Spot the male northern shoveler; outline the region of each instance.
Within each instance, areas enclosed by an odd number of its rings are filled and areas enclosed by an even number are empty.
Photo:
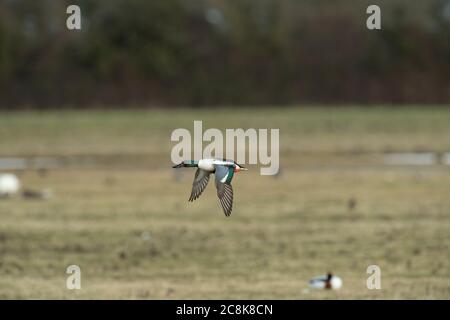
[[[334,275],[331,272],[324,276],[320,276],[310,280],[309,284],[311,289],[335,289],[333,290],[340,289],[342,286],[342,279]]]
[[[202,159],[198,161],[192,160],[184,161],[177,165],[173,166],[173,168],[188,167],[197,167],[197,168],[189,201],[194,201],[200,196],[208,184],[211,172],[215,174],[215,179],[217,194],[224,212],[226,216],[230,216],[233,204],[233,190],[231,183],[234,173],[248,170],[244,167],[236,163],[235,161],[223,159],[222,160],[216,159]]]

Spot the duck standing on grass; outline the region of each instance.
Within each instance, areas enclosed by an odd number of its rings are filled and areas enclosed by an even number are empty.
[[[310,280],[309,285],[310,283],[310,288],[315,289],[321,289],[336,290],[341,288],[342,286],[342,279],[334,275],[330,272],[328,274],[324,276],[320,276]]]
[[[177,165],[173,166],[173,168],[189,167],[196,167],[198,168],[195,174],[193,185],[189,201],[193,201],[200,197],[200,196],[208,184],[211,172],[215,174],[215,182],[218,196],[224,212],[226,216],[230,216],[233,204],[233,190],[231,183],[234,173],[247,170],[247,169],[231,160],[221,159],[223,160],[215,159],[202,159],[198,161],[192,160],[184,161]]]

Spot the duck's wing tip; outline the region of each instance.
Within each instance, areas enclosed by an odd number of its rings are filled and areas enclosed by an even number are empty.
[[[221,183],[221,182],[216,180],[217,195],[218,197],[224,212],[225,216],[229,217],[231,215],[233,207],[233,189],[231,185],[231,184],[225,183]]]
[[[190,197],[188,202],[191,202],[199,198],[200,196],[203,192],[207,185],[209,181],[210,175],[210,173],[206,171],[201,169],[197,169],[194,179]]]

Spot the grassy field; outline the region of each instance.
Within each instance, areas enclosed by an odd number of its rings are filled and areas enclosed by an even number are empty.
[[[49,171],[45,176],[31,169],[19,173],[24,186],[32,188],[52,188],[55,197],[46,201],[17,198],[0,200],[0,298],[127,299],[231,299],[235,298],[266,299],[450,299],[450,167],[436,165],[423,167],[384,166],[373,160],[376,154],[388,151],[450,151],[450,110],[417,107],[392,110],[377,108],[366,110],[355,108],[321,109],[236,109],[233,113],[224,110],[120,111],[0,113],[0,156],[98,156],[106,162],[88,166],[72,165]],[[233,213],[229,219],[223,215],[212,182],[198,201],[187,203],[194,169],[177,176],[170,167],[171,131],[182,126],[192,130],[194,120],[203,120],[204,128],[280,128],[282,175],[275,177],[260,176],[256,166],[234,178],[235,200]],[[343,277],[344,287],[338,292],[307,291],[308,279],[330,270]],[[66,290],[66,267],[72,264],[80,265],[82,272],[82,290]],[[382,290],[368,290],[366,268],[373,264],[379,265],[382,272]],[[349,199],[355,199],[355,209],[348,208]]]

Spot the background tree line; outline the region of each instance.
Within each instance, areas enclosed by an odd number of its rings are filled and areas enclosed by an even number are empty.
[[[376,1],[382,9],[382,31],[371,31],[366,28],[366,9],[371,1],[329,0],[173,0],[155,1],[133,0],[90,0],[66,1],[44,0],[0,0],[0,109],[28,108],[160,106],[269,105],[301,104],[388,103],[443,104],[450,103],[450,0],[408,1],[404,0]],[[82,31],[69,31],[66,27],[66,7],[70,4],[80,5],[82,12]]]

